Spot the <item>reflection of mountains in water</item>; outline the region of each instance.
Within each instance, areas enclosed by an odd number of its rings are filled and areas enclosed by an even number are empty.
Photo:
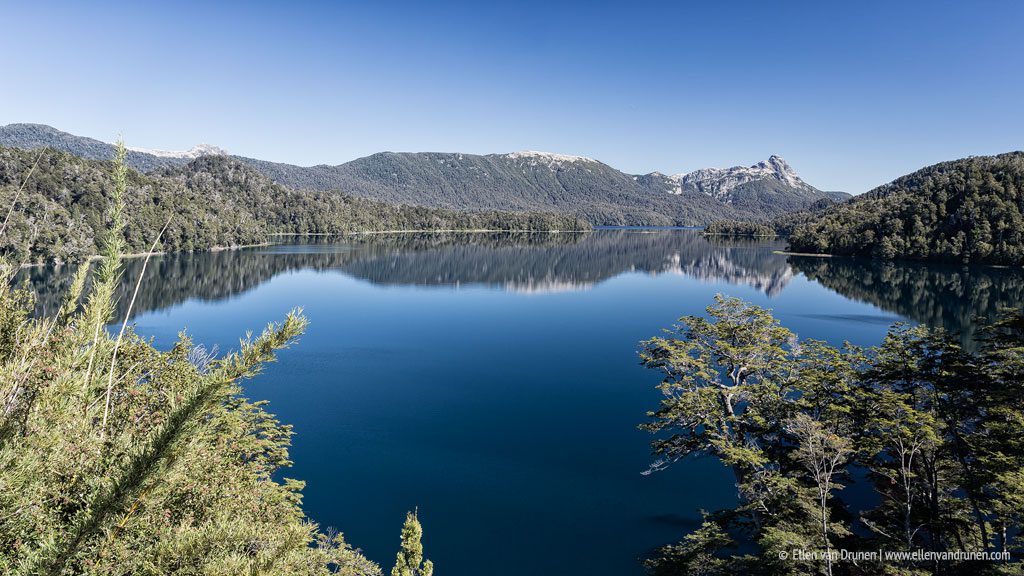
[[[190,299],[217,300],[245,292],[281,273],[304,269],[320,271],[337,270],[376,284],[436,286],[482,285],[523,292],[545,292],[583,289],[624,272],[677,273],[701,279],[750,285],[772,296],[782,290],[793,274],[783,258],[770,252],[774,244],[710,243],[697,231],[600,230],[589,233],[455,234],[396,234],[353,237],[336,244],[306,241],[266,248],[191,254],[170,254],[151,260],[135,306],[135,313],[161,309]],[[70,285],[73,267],[22,270],[20,281],[27,279],[39,295],[38,313],[53,314]],[[127,259],[119,291],[117,317],[121,317],[143,263],[140,259]]]
[[[868,303],[882,309],[930,326],[939,326],[960,334],[965,343],[970,342],[978,325],[977,318],[992,319],[1000,309],[1021,307],[1024,303],[1024,273],[1019,269],[988,267],[963,267],[935,264],[901,262],[897,263],[846,258],[824,258],[791,256],[787,260],[794,270],[848,298]]]
[[[559,245],[510,242],[504,237],[479,239],[460,238],[441,246],[423,244],[419,239],[407,239],[401,248],[372,258],[360,259],[344,266],[344,270],[351,275],[384,285],[452,285],[475,284],[501,287],[518,292],[547,292],[583,289],[625,272],[676,273],[707,280],[722,280],[736,284],[749,284],[772,294],[779,292],[790,277],[789,267],[763,243],[755,246],[736,244],[714,246],[708,243],[698,231],[679,231],[600,230],[592,233],[572,235]]]

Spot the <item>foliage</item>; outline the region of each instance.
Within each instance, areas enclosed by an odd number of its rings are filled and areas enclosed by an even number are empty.
[[[429,560],[424,559],[423,548],[421,540],[423,531],[418,516],[418,511],[407,512],[406,519],[401,532],[401,546],[396,558],[396,563],[391,572],[391,576],[433,576],[433,563]]]
[[[123,148],[114,167],[111,208],[103,217],[114,226],[100,246],[107,257],[97,265],[82,264],[60,309],[48,317],[32,317],[33,293],[16,287],[0,291],[0,574],[130,574],[311,574],[380,575],[380,569],[345,542],[341,534],[324,534],[305,518],[300,507],[302,482],[278,477],[287,465],[291,430],[267,412],[265,403],[245,399],[240,385],[301,334],[307,322],[297,310],[257,335],[243,338],[238,351],[219,357],[182,334],[171,350],[161,351],[126,327],[115,337],[105,327],[112,319],[114,285],[119,279],[124,222],[132,215],[123,204],[131,176],[122,171]],[[15,267],[4,261],[0,269],[8,284]],[[84,290],[90,275],[93,288]]]
[[[921,259],[1002,264],[1024,264],[1024,151],[994,156],[974,157],[934,165],[902,177],[796,226],[789,237],[791,251],[870,256],[885,259]]]
[[[642,343],[641,362],[665,375],[660,387],[665,397],[644,428],[660,435],[653,443],[656,470],[684,457],[712,455],[734,472],[738,507],[706,516],[704,526],[646,563],[653,574],[724,573],[805,574],[953,574],[969,569],[982,574],[1019,574],[1022,567],[1003,556],[988,562],[891,560],[837,561],[834,550],[867,551],[987,552],[1018,558],[1023,554],[1024,446],[1018,431],[1024,416],[1019,400],[1024,392],[1024,312],[1008,312],[978,334],[972,352],[961,346],[959,337],[940,329],[895,325],[878,348],[834,347],[815,340],[800,341],[765,310],[721,295],[703,317],[684,317],[670,335]],[[852,480],[869,485],[875,498],[844,498],[844,487]],[[795,549],[818,553],[816,557],[782,560]],[[753,550],[755,555],[736,555],[736,549]]]

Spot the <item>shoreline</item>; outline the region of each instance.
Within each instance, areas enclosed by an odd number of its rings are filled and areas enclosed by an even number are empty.
[[[304,237],[356,236],[361,235],[407,233],[551,233],[573,233],[592,232],[594,229],[586,230],[539,230],[517,229],[397,229],[393,230],[378,230],[332,233],[270,233],[269,236]]]
[[[721,236],[742,239],[754,239],[758,240],[765,239],[780,239],[781,235],[761,235],[739,234],[722,233],[704,232],[701,235],[708,236]]]
[[[814,257],[827,258],[833,258],[838,256],[832,254],[814,253],[793,252],[781,250],[773,250],[772,253],[781,255],[794,256]]]
[[[271,241],[259,243],[227,246],[213,246],[208,248],[190,251],[193,252],[218,252],[257,247],[262,247],[274,245]],[[129,253],[121,255],[121,259],[132,259],[150,256],[156,256],[184,252],[153,251],[155,252],[145,252]],[[88,261],[97,261],[106,258],[101,255],[94,255],[87,258]]]
[[[230,246],[215,246],[208,248],[196,250],[189,252],[176,252],[160,251],[128,253],[120,255],[122,259],[135,259],[150,256],[157,256],[171,254],[213,252],[218,252],[249,248],[271,246],[276,243],[271,242],[260,243]],[[53,261],[41,263],[23,264],[19,265],[19,269],[23,269],[43,266],[54,265]],[[85,258],[84,261],[89,262],[101,261],[106,257],[102,255],[92,255]],[[69,265],[74,264],[71,262],[64,262],[59,265]]]
[[[330,233],[267,233],[271,237],[341,237],[378,234],[421,233],[547,233],[553,234],[562,233],[579,233],[590,232],[594,230],[537,230],[515,229],[398,229],[394,230],[363,231]],[[260,247],[272,246],[281,243],[270,241],[260,243],[226,246],[217,246],[189,251],[180,251],[176,252],[162,251],[128,253],[120,255],[122,259],[130,259],[171,254],[217,252]],[[17,268],[24,269],[53,265],[53,261],[40,263],[20,264]],[[83,260],[89,262],[104,260],[105,256],[100,255],[90,255]],[[73,262],[64,262],[59,265],[69,265]]]

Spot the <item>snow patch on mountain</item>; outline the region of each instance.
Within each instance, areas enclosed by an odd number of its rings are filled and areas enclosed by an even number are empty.
[[[208,144],[199,144],[186,151],[170,151],[142,148],[128,147],[129,150],[163,158],[171,158],[194,159],[201,156],[216,155],[228,155],[227,151],[219,147]]]
[[[529,160],[531,165],[544,164],[549,166],[570,163],[582,162],[597,163],[596,160],[586,157],[528,150],[510,153],[503,155],[507,158],[514,160]]]

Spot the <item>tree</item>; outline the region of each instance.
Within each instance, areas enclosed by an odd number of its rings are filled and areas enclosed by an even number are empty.
[[[735,560],[721,557],[720,552],[724,549],[732,547],[736,544],[721,527],[718,523],[706,518],[701,527],[692,533],[686,535],[680,543],[662,547],[658,556],[645,561],[645,567],[652,576],[675,576],[683,574],[698,576],[723,576],[738,573],[739,563]]]
[[[423,548],[421,540],[423,532],[422,527],[418,519],[418,510],[408,512],[401,533],[401,547],[396,558],[396,563],[391,573],[392,576],[433,576],[433,563],[429,560],[424,560]]]
[[[833,566],[829,503],[832,490],[843,488],[834,481],[836,474],[854,451],[852,442],[826,429],[820,422],[805,414],[799,414],[787,425],[787,431],[796,437],[799,446],[793,457],[806,468],[817,491],[820,514],[820,537],[825,550],[826,566],[826,573],[831,576]]]
[[[653,338],[642,343],[640,355],[642,364],[665,374],[659,388],[664,395],[660,409],[648,414],[654,421],[642,427],[652,432],[672,431],[673,436],[653,442],[654,452],[661,457],[651,466],[654,471],[691,454],[714,454],[733,470],[739,484],[765,463],[763,450],[772,436],[778,436],[784,414],[780,413],[780,406],[790,392],[792,366],[788,352],[795,339],[793,333],[779,325],[768,310],[717,294],[714,304],[706,309],[710,318],[684,317],[670,333],[681,337]]]
[[[990,573],[1019,574],[1020,566],[1007,563],[1019,552],[1024,521],[1024,408],[1024,311],[1006,313],[961,346],[962,336],[937,328],[893,325],[881,346],[865,350],[847,344],[841,349],[813,340],[797,341],[763,309],[719,296],[705,318],[684,318],[674,332],[682,337],[645,340],[641,354],[646,364],[666,374],[660,386],[666,397],[645,428],[674,435],[654,441],[655,453],[663,456],[650,469],[661,469],[674,459],[700,454],[713,456],[735,470],[740,503],[736,507],[706,515],[703,527],[645,564],[652,573],[870,574],[961,573],[970,563],[937,559],[835,564],[832,550],[887,549],[1003,553],[1004,564],[992,565]],[[865,474],[876,494],[878,505],[844,501],[838,492],[846,480]],[[755,548],[757,555],[729,556],[727,548]],[[793,559],[793,550],[821,550],[821,556]],[[854,519],[868,530],[852,530]]]

